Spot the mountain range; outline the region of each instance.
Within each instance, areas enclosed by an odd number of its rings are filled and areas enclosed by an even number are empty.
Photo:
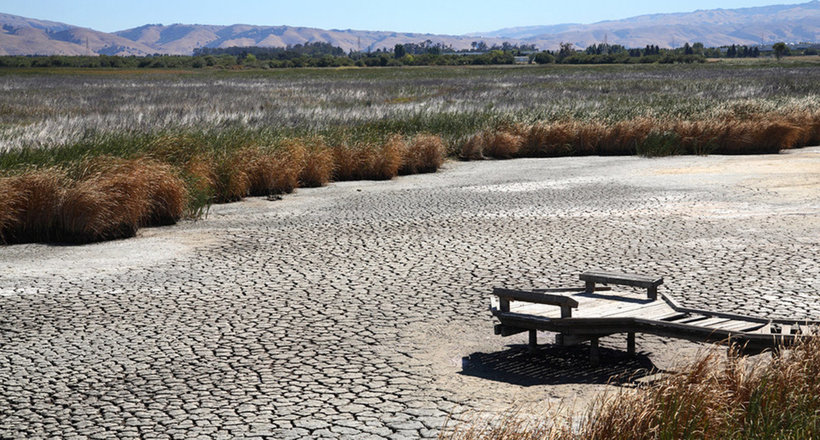
[[[651,44],[667,47],[678,47],[686,43],[702,42],[707,46],[763,44],[777,41],[794,42],[820,42],[820,0],[814,0],[807,3],[732,9],[713,9],[682,13],[654,14],[588,24],[565,24],[508,28],[464,35],[441,35],[384,31],[336,30],[285,26],[170,24],[151,24],[112,33],[107,33],[68,24],[0,13],[0,55],[113,55],[190,54],[198,47],[261,46],[276,47],[314,42],[324,42],[349,50],[375,50],[379,48],[391,49],[396,44],[427,42],[448,44],[456,49],[469,49],[474,41],[483,41],[490,46],[506,41],[515,44],[533,44],[542,49],[556,49],[561,42],[570,42],[580,48],[604,41],[629,47],[641,47]]]

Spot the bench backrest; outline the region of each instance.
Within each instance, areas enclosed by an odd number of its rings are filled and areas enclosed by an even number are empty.
[[[506,312],[510,312],[509,305],[509,301],[518,301],[560,306],[562,317],[571,317],[571,308],[578,308],[579,303],[575,299],[565,296],[529,291],[510,289],[495,287],[492,293],[499,298],[499,303],[501,311]]]
[[[579,279],[586,282],[586,289],[589,293],[595,290],[595,283],[612,284],[631,286],[635,287],[646,288],[648,297],[653,300],[657,298],[657,289],[659,285],[663,283],[663,278],[654,276],[613,272],[597,271],[588,271],[579,275]]]

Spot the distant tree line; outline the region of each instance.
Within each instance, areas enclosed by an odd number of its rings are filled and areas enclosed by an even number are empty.
[[[347,55],[343,49],[324,42],[315,42],[311,43],[299,44],[285,47],[244,47],[210,48],[206,47],[194,49],[193,57],[204,56],[217,56],[226,54],[231,56],[245,58],[252,54],[255,59],[266,61],[275,59],[282,60],[294,59],[304,56],[312,58],[326,56],[326,55],[339,57]]]
[[[263,47],[197,48],[192,56],[155,54],[148,56],[0,56],[0,67],[149,68],[180,68],[193,69],[204,68],[227,69],[251,68],[329,67],[357,66],[361,67],[443,65],[499,65],[526,62],[541,64],[692,63],[704,62],[708,58],[754,58],[763,56],[818,55],[818,50],[813,48],[791,49],[783,43],[777,43],[768,51],[761,51],[759,47],[734,45],[707,49],[702,43],[686,44],[679,48],[665,49],[655,45],[648,45],[643,48],[629,48],[616,44],[593,44],[579,51],[570,43],[561,43],[557,50],[538,51],[534,45],[517,45],[505,42],[499,45],[489,46],[482,41],[473,42],[470,49],[455,50],[452,46],[427,40],[417,43],[397,44],[392,49],[380,48],[374,51],[346,51],[329,43],[315,42],[277,48]]]

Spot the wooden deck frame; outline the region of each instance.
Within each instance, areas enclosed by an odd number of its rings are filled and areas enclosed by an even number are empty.
[[[529,348],[534,351],[537,346],[537,331],[557,332],[556,343],[562,345],[572,345],[590,341],[590,361],[596,365],[599,360],[598,339],[608,335],[626,333],[626,351],[633,356],[636,351],[635,336],[637,332],[698,342],[728,342],[749,352],[757,352],[791,345],[801,338],[802,327],[819,326],[820,321],[808,321],[781,319],[768,319],[723,312],[717,312],[683,307],[671,298],[661,293],[661,298],[666,305],[654,306],[658,294],[657,287],[663,283],[663,278],[640,275],[605,272],[586,272],[579,277],[587,285],[583,288],[536,289],[529,291],[501,288],[493,288],[493,294],[499,298],[499,308],[492,308],[492,313],[501,322],[495,326],[495,334],[507,336],[527,331],[529,335]],[[623,298],[613,296],[612,301],[623,307],[619,313],[609,313],[615,317],[572,317],[572,309],[579,309],[579,303],[573,298],[556,293],[573,293],[586,296],[605,297],[609,287],[595,287],[595,283],[617,284],[647,288],[648,300],[628,300],[639,305],[624,307]],[[510,311],[510,301],[516,301],[557,306],[561,308],[560,318]],[[655,314],[651,319],[638,312],[651,309]],[[664,307],[673,311],[657,315]],[[630,311],[635,311],[634,316],[630,316]]]

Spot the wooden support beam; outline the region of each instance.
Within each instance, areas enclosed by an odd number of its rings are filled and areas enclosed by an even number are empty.
[[[593,293],[595,290],[595,281],[586,281],[585,284],[585,292],[589,293]]]
[[[529,330],[529,341],[528,345],[530,353],[531,352],[535,352],[537,349],[537,331],[535,330]]]
[[[654,285],[647,288],[647,295],[649,299],[653,300],[657,300],[657,287],[659,286]]]
[[[590,341],[590,361],[593,366],[598,366],[600,363],[599,338],[592,338]]]
[[[627,335],[627,351],[630,356],[634,356],[636,352],[635,333],[633,332],[628,332]]]
[[[499,307],[500,311],[505,312],[510,312],[510,302],[509,298],[499,297]]]

